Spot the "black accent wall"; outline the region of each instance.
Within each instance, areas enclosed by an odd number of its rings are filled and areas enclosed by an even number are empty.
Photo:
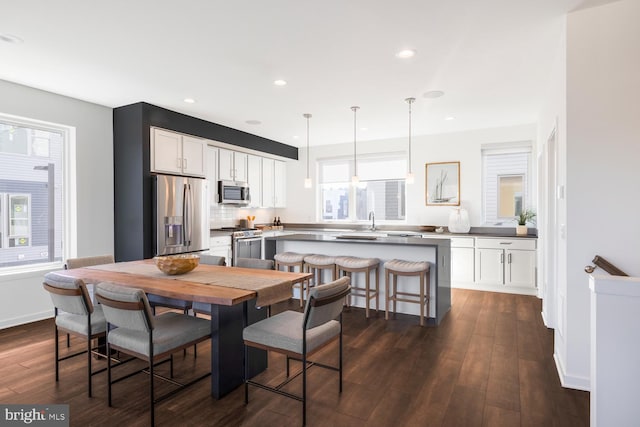
[[[114,159],[114,241],[116,261],[126,261],[151,258],[154,254],[152,243],[153,239],[152,214],[150,159],[150,127],[154,126],[178,132],[292,159],[298,159],[298,148],[214,123],[146,103],[142,102],[113,109]]]

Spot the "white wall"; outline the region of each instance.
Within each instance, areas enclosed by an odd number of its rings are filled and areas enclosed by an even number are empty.
[[[481,165],[481,144],[523,141],[536,141],[536,124],[503,128],[484,129],[465,132],[419,136],[412,137],[412,169],[415,176],[415,184],[407,186],[407,225],[447,225],[451,207],[425,206],[425,163],[449,161],[460,161],[461,175],[461,205],[468,210],[472,226],[482,226]],[[353,143],[310,147],[310,175],[313,179],[314,189],[305,189],[303,184],[306,173],[306,148],[300,149],[298,162],[288,162],[287,177],[287,208],[282,213],[282,220],[291,223],[305,223],[316,222],[317,203],[313,200],[316,196],[317,184],[315,165],[316,159],[346,156],[353,156]],[[408,141],[404,138],[361,142],[357,144],[359,154],[387,152],[406,152]]]
[[[0,112],[13,115],[75,127],[76,131],[75,157],[76,163],[76,197],[77,241],[64,243],[75,249],[71,256],[86,256],[113,253],[113,152],[112,109],[0,80]],[[49,296],[42,288],[42,277],[46,271],[0,276],[0,328],[7,327],[47,317],[52,315],[52,306]]]
[[[566,178],[566,261],[560,257],[558,264],[560,275],[558,297],[566,286],[566,322],[562,336],[556,331],[556,359],[563,383],[571,387],[589,389],[590,363],[589,354],[590,340],[589,329],[590,321],[588,276],[583,270],[597,254],[603,256],[630,275],[640,276],[640,222],[636,218],[640,208],[640,175],[638,171],[640,123],[640,86],[637,79],[640,74],[640,50],[637,45],[640,38],[640,3],[635,0],[622,0],[614,3],[570,13],[567,19],[566,103],[566,131],[564,171]],[[562,102],[551,102],[560,111]]]

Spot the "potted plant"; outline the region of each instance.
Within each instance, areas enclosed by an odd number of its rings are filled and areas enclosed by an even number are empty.
[[[531,209],[523,209],[517,217],[518,225],[516,228],[516,235],[527,235],[528,232],[527,223],[532,222],[536,215],[535,211]]]

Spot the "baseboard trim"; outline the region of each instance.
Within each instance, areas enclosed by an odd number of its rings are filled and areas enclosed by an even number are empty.
[[[566,374],[566,371],[563,365],[561,360],[555,352],[553,356],[557,370],[559,378],[561,382],[562,387],[580,390],[590,392],[590,379],[585,377],[571,376]]]
[[[53,317],[53,310],[48,310],[42,312],[29,314],[29,315],[11,318],[0,321],[0,329],[4,329],[13,327],[46,319]]]
[[[495,286],[489,285],[483,285],[472,283],[452,282],[450,287],[455,288],[472,290],[483,291],[505,293],[523,295],[537,296],[537,288],[526,288],[510,287],[502,285]]]

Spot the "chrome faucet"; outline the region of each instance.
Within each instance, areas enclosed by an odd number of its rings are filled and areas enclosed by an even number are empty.
[[[374,211],[370,211],[368,215],[368,219],[371,220],[371,224],[370,229],[371,231],[375,231],[376,228],[375,223],[375,215]]]

